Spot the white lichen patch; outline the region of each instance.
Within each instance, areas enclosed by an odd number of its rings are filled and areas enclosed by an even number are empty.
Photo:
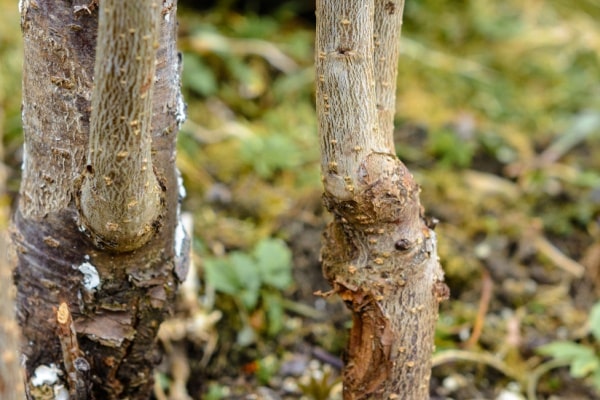
[[[18,7],[20,14],[23,15],[25,11],[29,8],[29,0],[19,0]]]
[[[33,376],[30,381],[32,385],[37,387],[44,385],[54,385],[59,380],[59,376],[62,375],[62,371],[54,364],[52,363],[49,365],[41,365],[36,368]]]
[[[178,124],[178,127],[181,128],[187,117],[187,115],[186,111],[187,107],[184,101],[183,97],[180,92],[178,96],[177,101],[177,106],[176,113],[175,117]],[[179,71],[176,72],[179,73]]]
[[[182,200],[187,196],[187,193],[184,184],[183,179],[178,169],[177,171],[177,177],[178,191],[179,199]]]
[[[192,225],[191,216],[186,213],[181,214],[181,207],[178,203],[177,210],[177,217],[178,223],[175,232],[175,238],[174,245],[175,253],[177,257],[182,257],[183,255],[185,241],[187,236],[187,232],[190,232]],[[183,179],[179,170],[176,171],[177,175],[178,195],[180,201],[184,199],[187,194],[186,190],[184,186]]]
[[[25,169],[26,164],[27,160],[27,148],[25,142],[23,145],[22,156],[21,171],[24,171]]]
[[[100,287],[100,279],[99,274],[96,268],[90,262],[86,261],[76,268],[83,274],[83,285],[87,291],[94,291]]]
[[[175,249],[175,253],[177,257],[182,257],[183,253],[184,245],[186,237],[186,232],[182,218],[179,218],[178,224],[176,228],[175,235],[175,244],[174,242]]]

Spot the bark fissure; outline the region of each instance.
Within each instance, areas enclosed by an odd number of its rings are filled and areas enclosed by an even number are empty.
[[[317,85],[317,111],[321,141],[324,204],[335,218],[325,231],[322,253],[324,275],[353,312],[353,325],[348,346],[348,359],[344,373],[344,399],[423,399],[428,397],[430,362],[438,303],[444,298],[443,275],[437,256],[435,235],[425,223],[419,199],[419,188],[409,171],[394,154],[393,135],[398,48],[403,2],[377,1],[321,0],[317,2],[317,32],[316,55]]]

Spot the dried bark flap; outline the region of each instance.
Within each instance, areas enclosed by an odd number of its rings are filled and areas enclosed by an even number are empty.
[[[352,319],[353,323],[350,333],[348,348],[348,359],[351,360],[344,369],[346,389],[353,393],[365,395],[370,394],[376,394],[384,381],[388,378],[392,364],[390,357],[390,351],[394,336],[388,320],[371,294],[360,289],[354,290],[349,289],[338,283],[334,283],[334,289],[340,297],[353,312]],[[373,347],[373,338],[379,339]],[[360,360],[359,364],[354,360]]]

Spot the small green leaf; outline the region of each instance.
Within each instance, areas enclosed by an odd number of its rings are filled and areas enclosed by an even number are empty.
[[[257,265],[250,255],[240,252],[231,252],[229,259],[236,278],[238,282],[238,286],[241,290],[237,293],[233,293],[241,299],[246,309],[250,310],[254,308],[258,301],[261,284],[261,277]]]
[[[598,342],[599,340],[600,342],[600,302],[597,302],[592,308],[590,312],[589,320],[590,328],[591,332]]]
[[[276,375],[278,370],[280,366],[277,357],[273,354],[269,354],[269,355],[258,361],[258,368],[256,376],[261,385],[268,385],[272,378]]]
[[[588,355],[576,358],[572,361],[570,370],[571,376],[579,378],[584,377],[595,371],[599,369],[600,365],[600,361],[594,354],[592,350]]]
[[[269,136],[253,136],[244,140],[241,155],[244,161],[252,165],[257,174],[266,179],[271,177],[276,171],[289,169],[297,167],[302,162],[300,150],[297,144],[293,139],[282,134],[274,134]]]
[[[243,304],[246,309],[251,310],[256,306],[259,298],[261,283],[261,277],[256,264],[253,258],[247,254],[240,252],[233,252],[226,258],[210,258],[205,260],[205,271],[207,283],[212,286],[218,291],[237,297]]]
[[[247,287],[252,288],[260,286],[260,277],[258,268],[253,258],[249,255],[238,251],[230,253],[229,260],[233,269],[234,269],[235,273],[243,287]]]
[[[205,393],[204,398],[207,400],[220,400],[226,398],[227,398],[228,391],[226,387],[221,385],[217,383],[211,383],[206,394]]]
[[[244,306],[248,311],[254,309],[258,302],[259,296],[259,291],[252,289],[245,289],[236,294],[236,295],[242,302]]]
[[[285,289],[292,283],[291,270],[291,252],[285,243],[279,239],[266,239],[258,243],[254,250],[253,254],[256,259],[257,264],[260,271],[262,281],[278,289]]]
[[[273,292],[263,291],[262,297],[264,306],[266,308],[268,323],[268,334],[273,336],[280,332],[283,328],[284,312],[281,295],[277,292]]]
[[[593,351],[591,348],[575,343],[567,341],[556,341],[540,347],[538,348],[538,352],[541,354],[550,356],[557,359],[571,361],[580,358],[587,358],[594,355]]]
[[[213,287],[218,291],[233,295],[240,291],[239,282],[231,265],[227,259],[215,258],[208,258],[204,260],[204,265],[205,277],[207,284]]]

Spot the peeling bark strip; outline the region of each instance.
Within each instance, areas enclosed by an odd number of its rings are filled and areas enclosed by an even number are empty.
[[[61,344],[62,351],[67,383],[69,388],[69,395],[74,398],[87,398],[89,389],[88,384],[85,379],[85,375],[89,373],[90,367],[88,362],[82,355],[80,350],[72,317],[67,304],[62,302],[57,310],[56,316],[58,324],[57,335]]]
[[[90,138],[87,169],[82,186],[80,202],[83,224],[97,244],[118,251],[131,251],[144,245],[157,229],[160,209],[161,191],[153,170],[151,154],[151,135],[152,103],[159,24],[161,11],[156,0],[123,1],[119,0],[102,0],[100,4],[90,128]]]
[[[140,65],[134,56],[130,75],[113,74],[126,82],[107,79],[118,87],[109,90],[109,105],[117,105],[117,99],[124,87],[139,99],[153,92],[152,109],[141,111],[131,102],[127,109],[107,111],[111,116],[101,132],[112,132],[107,146],[131,144],[135,148],[149,145],[146,176],[135,178],[140,186],[159,184],[161,195],[159,212],[161,227],[149,236],[147,244],[134,251],[121,252],[99,247],[81,229],[81,214],[76,201],[88,160],[88,144],[96,140],[89,136],[93,86],[102,87],[98,77],[93,81],[99,10],[95,1],[73,1],[37,0],[21,2],[21,21],[24,41],[23,98],[23,128],[25,139],[25,155],[19,201],[11,232],[16,254],[17,315],[21,328],[28,398],[37,399],[49,393],[72,393],[71,399],[148,399],[152,388],[152,373],[159,356],[154,342],[158,327],[174,303],[177,284],[185,276],[188,241],[178,225],[178,183],[175,165],[175,140],[179,125],[184,117],[180,88],[180,59],[175,48],[176,30],[176,2],[157,2],[162,8],[150,10],[158,16],[160,44],[151,56],[155,61]],[[124,176],[114,176],[90,155],[91,173],[84,178],[93,196],[106,175],[119,185]],[[131,124],[114,128],[123,114],[128,122],[137,117],[148,136],[135,134]],[[118,147],[115,172],[130,161]],[[113,66],[122,66],[122,53],[115,47],[115,52],[104,56],[108,60],[116,56]],[[38,375],[48,376],[48,370],[54,378],[47,382]],[[118,2],[118,7],[124,7],[133,2]],[[144,25],[136,22],[136,30]],[[147,195],[149,188],[140,191]]]
[[[317,0],[316,70],[317,74],[317,111],[321,143],[324,202],[334,219],[325,232],[322,253],[324,274],[336,292],[353,312],[353,326],[350,334],[344,378],[344,399],[400,399],[421,400],[429,397],[430,361],[439,302],[446,296],[443,274],[437,255],[435,233],[426,225],[419,199],[419,188],[410,173],[396,156],[393,146],[393,124],[398,48],[403,1],[389,1]]]

